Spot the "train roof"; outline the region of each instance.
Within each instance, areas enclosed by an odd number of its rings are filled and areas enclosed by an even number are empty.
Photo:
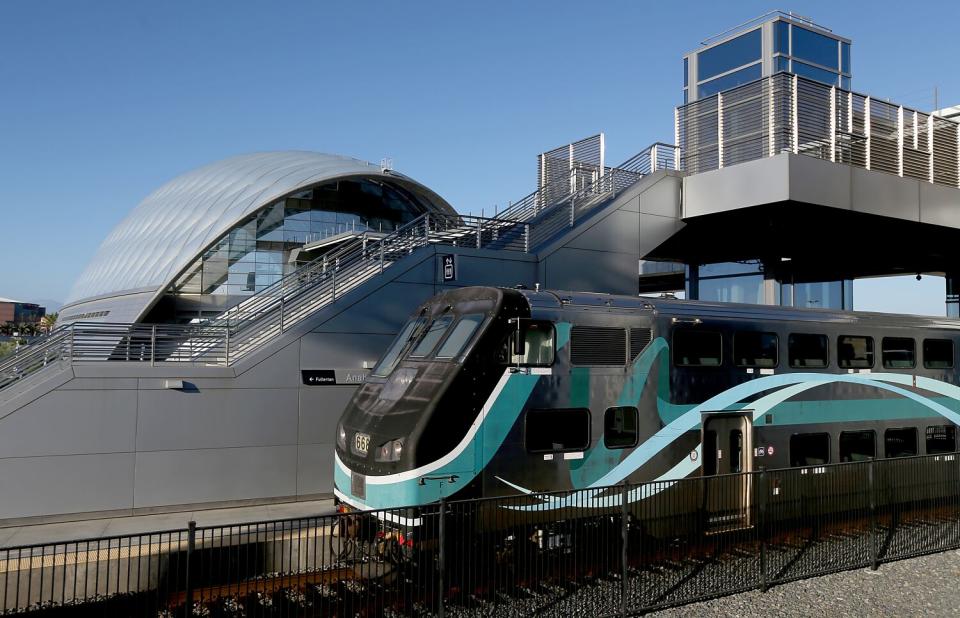
[[[563,310],[567,308],[590,309],[618,312],[655,311],[660,314],[695,317],[739,318],[759,320],[800,321],[831,323],[867,323],[878,326],[923,327],[960,330],[960,319],[946,317],[810,308],[801,308],[735,303],[687,300],[672,298],[618,295],[601,293],[552,290],[540,290],[518,289],[527,299],[532,308]]]

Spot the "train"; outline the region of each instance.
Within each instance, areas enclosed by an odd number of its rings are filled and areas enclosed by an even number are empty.
[[[518,288],[466,287],[443,292],[419,306],[351,399],[337,426],[334,468],[335,498],[343,508],[360,511],[426,506],[442,500],[518,497],[535,502],[540,510],[564,507],[563,499],[543,497],[543,492],[580,492],[578,508],[606,508],[610,503],[602,489],[617,485],[738,474],[764,469],[807,467],[815,471],[833,463],[956,452],[960,409],[957,354],[960,319],[739,304]],[[637,491],[624,499],[639,502],[651,496]],[[728,485],[732,493],[750,490],[742,483]]]

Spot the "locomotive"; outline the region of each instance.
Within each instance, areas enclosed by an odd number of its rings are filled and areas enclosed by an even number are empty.
[[[442,292],[419,307],[355,394],[337,425],[335,457],[335,497],[346,508],[363,511],[430,505],[436,501],[507,496],[528,497],[540,511],[564,507],[564,497],[542,496],[542,492],[579,489],[578,508],[607,508],[612,502],[603,489],[614,485],[749,472],[760,468],[813,467],[834,463],[956,451],[960,408],[956,350],[960,321],[942,318],[493,287],[467,287]],[[632,492],[625,500],[648,500],[649,492]]]

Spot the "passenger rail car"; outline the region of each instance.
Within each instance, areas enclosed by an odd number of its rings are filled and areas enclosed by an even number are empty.
[[[528,495],[539,511],[564,505],[563,500],[531,496],[538,492],[599,488],[625,482],[663,481],[807,465],[816,474],[826,463],[956,452],[960,405],[956,343],[960,334],[960,321],[950,319],[472,286],[442,293],[420,306],[350,402],[336,430],[335,493],[340,502],[361,510],[423,505],[439,500]],[[620,499],[597,493],[597,509]],[[748,499],[746,495],[726,496],[732,506]],[[733,493],[750,491],[744,483],[731,485]]]

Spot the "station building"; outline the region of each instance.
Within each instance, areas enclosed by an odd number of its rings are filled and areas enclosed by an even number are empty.
[[[29,323],[34,324],[39,322],[44,316],[46,312],[45,308],[37,304],[20,301],[4,298],[0,298],[0,323],[17,324]]]
[[[621,163],[607,162],[603,134],[544,151],[537,158],[538,186],[493,218],[463,215],[427,186],[389,168],[335,155],[286,151],[239,156],[192,171],[154,191],[112,231],[79,279],[61,315],[62,327],[0,365],[0,521],[33,520],[305,499],[331,494],[334,431],[342,408],[412,310],[425,299],[449,287],[472,285],[525,286],[625,294],[684,290],[689,299],[851,309],[853,279],[892,274],[935,273],[946,276],[946,313],[957,316],[960,251],[960,122],[851,90],[850,41],[793,14],[773,13],[709,40],[684,58],[684,102],[674,110],[675,139],[643,148]]]

